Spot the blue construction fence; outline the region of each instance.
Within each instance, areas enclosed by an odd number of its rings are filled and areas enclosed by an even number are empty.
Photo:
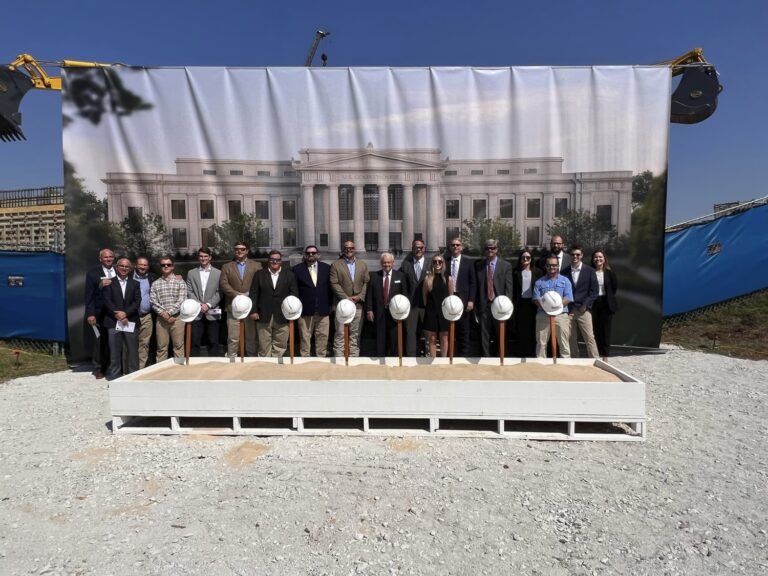
[[[665,236],[665,249],[663,295],[663,315],[667,317],[688,312],[768,288],[768,242],[765,237],[768,226],[768,204],[762,204],[731,215],[725,216],[676,231],[667,232]]]
[[[0,338],[19,338],[63,342],[67,340],[65,263],[64,254],[49,252],[30,252],[0,251],[0,302],[4,303],[5,310],[0,319]]]

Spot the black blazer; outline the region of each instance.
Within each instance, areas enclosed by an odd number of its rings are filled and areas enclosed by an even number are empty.
[[[493,282],[494,291],[496,296],[504,295],[512,299],[513,286],[512,265],[507,261],[497,256],[496,266],[494,271]],[[477,278],[477,286],[476,309],[478,313],[483,313],[489,303],[487,295],[487,259],[478,259],[475,264],[475,270]]]
[[[384,274],[381,270],[370,276],[366,298],[366,310],[374,312],[374,319],[378,321],[386,317],[388,312],[384,305],[384,297],[383,290]],[[390,301],[395,294],[402,294],[408,297],[409,286],[405,275],[401,272],[393,269],[391,273],[389,292]]]
[[[259,322],[268,322],[274,317],[275,321],[282,324],[288,323],[282,312],[281,306],[284,299],[289,295],[298,296],[298,291],[296,279],[291,269],[284,265],[281,270],[275,287],[273,289],[271,274],[268,268],[259,269],[255,274],[250,288],[249,295],[253,303],[252,313],[259,313]]]
[[[611,313],[615,313],[618,309],[618,304],[616,294],[618,287],[618,280],[616,275],[612,269],[606,269],[604,272],[604,286],[607,304]]]
[[[562,271],[561,275],[565,276],[571,282],[573,291],[573,300],[568,309],[572,312],[582,306],[586,306],[590,310],[592,305],[597,298],[599,293],[599,288],[595,271],[589,266],[582,264],[581,270],[578,283],[574,284],[571,267],[569,266]]]
[[[414,263],[413,254],[409,254],[404,259],[399,270],[404,274],[408,283],[409,293],[407,294],[412,306],[422,308],[426,307],[422,297],[422,283],[431,265],[431,259],[426,256],[423,257],[423,263],[420,277],[417,278]]]
[[[100,280],[104,274],[102,266],[101,265],[88,271],[85,280],[85,292],[84,296],[85,306],[85,316],[95,316],[100,324],[104,317],[103,306],[104,302],[103,295],[103,290],[100,285]]]
[[[470,302],[474,302],[477,295],[477,278],[474,267],[475,261],[462,254],[458,272],[456,285],[454,288],[454,294],[460,297],[465,306]],[[448,256],[444,257],[446,270],[449,276],[451,271],[452,257],[449,253]]]
[[[522,297],[522,270],[516,267],[513,271],[513,291],[512,300],[515,307],[518,305]],[[542,272],[537,266],[532,266],[531,270],[532,274],[531,285],[531,292],[536,281],[543,276]]]
[[[302,316],[311,316],[317,314],[322,316],[326,316],[330,314],[330,301],[331,295],[329,278],[330,274],[330,265],[323,262],[317,262],[317,287],[313,284],[307,264],[303,262],[292,268],[297,283],[298,291],[298,296],[302,303]]]
[[[103,326],[106,328],[115,328],[117,322],[115,315],[117,311],[122,311],[126,313],[127,319],[131,322],[139,322],[139,309],[141,302],[141,293],[139,283],[129,275],[127,279],[125,298],[123,296],[119,281],[117,277],[113,277],[110,285],[104,288],[102,292],[104,305],[104,315]]]

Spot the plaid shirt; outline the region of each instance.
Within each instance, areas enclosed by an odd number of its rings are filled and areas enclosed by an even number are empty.
[[[165,311],[170,315],[174,316],[179,314],[181,305],[187,296],[187,290],[185,282],[173,275],[167,278],[163,277],[158,278],[152,285],[150,291],[150,301],[153,309],[158,315]]]

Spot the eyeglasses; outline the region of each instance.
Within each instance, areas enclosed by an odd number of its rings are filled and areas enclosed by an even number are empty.
[[[547,264],[546,267],[549,268],[555,268],[555,269],[559,268],[559,265],[557,264]]]
[[[454,247],[461,246],[461,243],[452,243],[451,246]]]
[[[241,247],[237,247],[234,249],[237,253],[238,252],[246,251],[247,249],[248,248]]]
[[[270,258],[267,260],[271,263],[280,263],[281,261],[281,259],[275,258]]]
[[[423,246],[414,246],[414,250],[424,250],[425,247]]]
[[[344,247],[343,250],[346,251],[352,251],[356,249],[353,247]]]
[[[486,250],[496,251],[497,249],[497,247],[495,246],[486,246],[485,249]]]
[[[118,265],[117,268],[124,269],[129,269],[130,267],[130,265]]]
[[[316,255],[319,253],[316,251],[307,251],[306,250],[305,255]]]
[[[582,255],[582,253],[571,253],[569,254],[573,257],[581,257]]]
[[[161,268],[169,268],[173,267],[173,264],[171,263],[162,263],[160,264]]]

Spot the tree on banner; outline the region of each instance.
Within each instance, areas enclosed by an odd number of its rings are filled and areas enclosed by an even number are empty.
[[[209,229],[209,246],[218,256],[227,256],[231,255],[233,245],[237,242],[245,242],[253,251],[257,246],[269,246],[269,231],[254,214],[241,213],[230,220],[225,221],[222,225],[213,224]]]
[[[137,214],[130,214],[120,223],[123,239],[122,245],[128,257],[135,258],[141,256],[148,258],[152,261],[172,252],[172,245],[171,238],[160,216],[156,214],[141,215]]]
[[[464,220],[461,235],[462,242],[467,246],[469,253],[481,253],[483,247],[488,239],[496,239],[499,245],[499,256],[509,257],[515,254],[520,247],[520,235],[516,228],[499,218],[493,219],[478,219]]]
[[[587,249],[596,248],[606,248],[614,245],[618,238],[617,228],[609,222],[585,210],[568,210],[551,224],[546,226],[547,235],[551,238],[556,235],[562,236],[569,246],[579,244]]]

